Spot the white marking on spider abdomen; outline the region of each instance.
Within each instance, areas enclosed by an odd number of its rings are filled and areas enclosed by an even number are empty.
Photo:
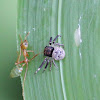
[[[63,48],[59,47],[54,47],[54,50],[52,54],[52,58],[54,58],[56,60],[60,60],[64,58],[65,56],[65,50],[64,52]]]

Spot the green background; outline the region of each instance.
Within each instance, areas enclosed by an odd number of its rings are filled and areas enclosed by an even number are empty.
[[[36,3],[38,4],[33,6],[33,4],[29,2],[30,6],[29,5],[30,11],[30,12],[27,11],[27,9],[23,13],[20,11],[22,15],[26,14],[25,18],[29,17],[29,19],[25,19],[27,23],[27,20],[29,20],[28,25],[32,22],[30,18],[31,17],[34,23],[31,24],[36,24],[42,26],[34,33],[41,33],[41,35],[39,39],[37,34],[37,36],[31,33],[29,37],[34,36],[36,37],[31,44],[33,46],[34,44],[34,49],[38,51],[40,51],[44,48],[41,48],[46,45],[48,40],[51,35],[54,37],[58,32],[59,34],[62,30],[62,37],[64,37],[62,41],[65,45],[65,50],[67,51],[66,56],[66,57],[63,61],[66,66],[66,67],[59,66],[61,70],[62,68],[62,73],[65,84],[66,93],[68,100],[99,100],[100,96],[100,62],[100,12],[100,1],[98,0],[84,0],[81,2],[79,2],[75,0],[65,0],[66,1],[61,3],[63,4],[62,20],[59,20],[60,18],[56,20],[57,16],[55,16],[55,12],[57,9],[60,13],[61,16],[61,13],[58,8],[55,7],[59,7],[61,4],[56,0],[54,1],[56,2],[50,0],[42,2],[42,0],[37,0]],[[16,40],[16,27],[17,5],[17,0],[12,0],[8,1],[0,0],[0,55],[0,100],[22,100],[21,91],[20,78],[11,79],[9,76],[11,70],[14,66],[17,56],[16,49],[17,51]],[[60,83],[62,80],[60,81],[60,76],[59,78],[60,73],[54,70],[49,73],[48,71],[42,75],[37,74],[37,76],[33,78],[33,73],[37,69],[34,65],[35,68],[31,67],[30,66],[28,72],[32,73],[28,73],[26,81],[26,92],[27,96],[26,96],[28,99],[35,96],[35,95],[39,98],[48,98],[48,95],[52,98],[56,97],[57,99],[58,100],[61,94],[60,88],[55,88],[55,90],[54,91],[54,87],[61,87]],[[81,14],[83,14],[82,21],[81,20],[82,32],[82,41],[83,41],[81,46],[80,49],[82,53],[82,60],[80,60],[79,55],[79,50],[76,46],[73,38],[75,29],[77,28],[79,18]],[[42,55],[35,60],[29,66],[33,63],[34,63],[35,66],[35,62],[39,67],[40,63],[36,62],[35,61],[39,60],[39,62],[43,59]],[[23,27],[23,23],[19,23],[20,26],[19,29],[22,27],[25,28],[29,30],[30,27],[27,27],[27,24]],[[27,0],[20,0],[21,2],[25,2],[26,6],[22,5],[27,8],[28,5]],[[42,5],[48,8],[42,14],[43,10],[44,9],[41,9]],[[32,13],[31,12],[31,7],[34,7],[35,11],[36,14]],[[50,22],[48,22],[49,28],[45,22],[49,19]],[[27,12],[32,14],[33,14],[34,18],[33,17],[27,14]],[[19,34],[23,34],[24,30],[21,31],[17,33]],[[43,41],[40,43],[37,42],[36,39]],[[48,87],[51,92],[50,96],[48,92]],[[49,84],[52,83],[49,79],[53,80],[53,83],[54,84]],[[30,80],[32,85],[28,85]],[[48,33],[48,37],[46,39],[45,37]],[[32,92],[30,97],[30,89]],[[45,38],[45,40],[44,41],[41,39]],[[23,22],[23,16],[21,16]],[[59,24],[61,21],[62,25]],[[64,0],[58,0],[60,1],[64,1]],[[51,10],[49,9],[48,9],[50,6]],[[45,79],[45,83],[44,85],[44,81]],[[53,12],[51,12],[52,9]],[[42,92],[43,96],[41,94]],[[53,3],[54,5],[51,4]],[[41,15],[43,14],[44,16]],[[37,20],[34,19],[36,18]],[[37,47],[42,47],[40,48]],[[45,75],[46,77],[43,76]],[[40,83],[37,82],[39,81]],[[44,88],[41,87],[46,87]],[[44,90],[42,91],[39,90]]]
[[[20,78],[11,79],[9,75],[11,70],[14,66],[15,60],[16,62],[17,55],[16,50],[17,52],[16,37],[16,24],[17,8],[17,0],[0,0],[0,100],[22,100],[21,91],[22,91],[21,89]]]

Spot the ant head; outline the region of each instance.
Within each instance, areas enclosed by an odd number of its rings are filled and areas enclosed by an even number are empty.
[[[25,40],[24,41],[21,45],[22,50],[23,49],[27,49],[28,47],[28,42],[29,41]]]
[[[28,41],[26,40],[24,40],[23,45],[25,48],[26,50],[28,47]]]

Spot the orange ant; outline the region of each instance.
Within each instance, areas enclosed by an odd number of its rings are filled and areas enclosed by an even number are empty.
[[[29,34],[29,31],[25,37],[25,40],[23,42],[21,36],[20,37],[21,41],[20,46],[20,55],[21,57],[21,50],[23,52],[24,60],[16,63],[14,64],[17,65],[23,63],[25,63],[21,66],[24,67],[26,64],[26,67],[27,65],[26,70],[24,78],[24,82],[25,80],[28,68],[28,62],[29,62],[35,58],[37,55],[38,57],[38,54],[34,55],[29,61],[27,57],[29,57],[28,52],[33,52],[33,53],[35,52],[31,50],[27,50],[28,46],[28,41],[26,39]],[[18,58],[20,59],[20,57]]]
[[[34,59],[36,56],[38,56],[39,54],[34,55],[30,60],[27,57],[29,57],[28,52],[33,52],[34,53],[34,51],[31,50],[27,50],[28,47],[28,41],[26,39],[29,34],[29,32],[27,33],[27,35],[25,36],[25,40],[23,42],[21,36],[20,36],[21,43],[20,43],[20,53],[18,57],[17,62],[15,64],[16,65],[16,69],[14,69],[18,73],[17,75],[15,75],[16,77],[19,76],[19,73],[21,73],[23,69],[23,68],[26,65],[26,71],[25,71],[24,80],[23,80],[23,91],[24,91],[24,82],[25,82],[26,74],[27,74],[27,70],[28,70],[28,62],[29,62]],[[21,52],[23,52],[24,60],[23,61],[19,61],[20,60]],[[21,64],[23,65],[21,66]],[[13,72],[13,70],[11,72]],[[18,67],[20,67],[18,68]],[[16,70],[17,69],[17,71]],[[22,64],[23,63],[23,64]]]

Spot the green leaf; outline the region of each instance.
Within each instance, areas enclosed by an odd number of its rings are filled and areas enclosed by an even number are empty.
[[[20,40],[18,36],[21,35],[23,40],[28,31],[30,33],[27,39],[29,43],[29,47],[28,50],[34,50],[35,54],[36,54],[43,51],[45,46],[50,44],[49,43],[49,39],[51,36],[54,38],[59,34],[63,37],[59,37],[57,42],[64,44],[64,48],[66,53],[66,57],[62,60],[60,61],[56,61],[57,66],[60,68],[56,69],[52,64],[52,69],[53,70],[49,71],[49,65],[48,67],[44,73],[42,73],[42,72],[44,68],[42,68],[35,76],[34,73],[38,68],[41,64],[45,57],[41,54],[33,60],[34,61],[29,62],[27,75],[26,77],[24,91],[24,99],[27,100],[99,100],[100,98],[100,85],[99,87],[100,81],[100,47],[100,12],[99,14],[100,6],[100,1],[98,0],[85,0],[81,1],[69,0],[18,0],[18,7],[17,28],[17,46],[19,52],[20,44]],[[26,66],[25,66],[21,76],[21,81],[23,84],[23,80],[25,72]],[[80,33],[74,30],[78,29],[78,24],[80,27],[81,38],[78,34]],[[34,55],[30,53],[30,55],[29,59]],[[82,42],[79,41],[82,39]],[[79,36],[79,37],[75,37],[75,36]]]

